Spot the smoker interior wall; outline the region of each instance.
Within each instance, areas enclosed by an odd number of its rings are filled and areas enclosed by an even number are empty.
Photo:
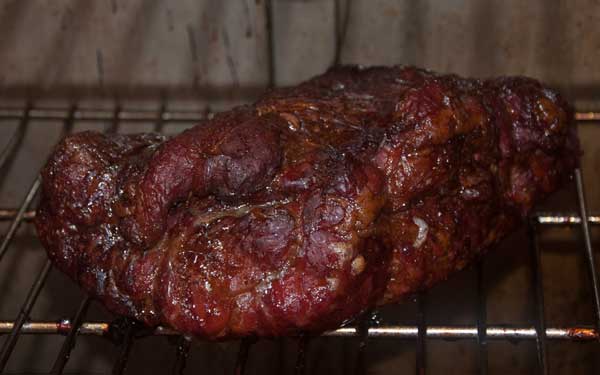
[[[44,105],[62,105],[78,97],[80,104],[111,107],[118,101],[126,107],[155,107],[166,100],[170,108],[203,109],[207,104],[218,111],[252,99],[269,84],[269,47],[264,0],[184,0],[172,2],[154,0],[54,1],[1,1],[0,6],[0,104],[19,104],[30,98]],[[291,85],[325,70],[334,62],[336,39],[347,13],[347,31],[342,39],[340,58],[342,63],[379,64],[413,64],[440,71],[480,77],[513,74],[531,75],[561,88],[580,109],[600,109],[600,2],[589,0],[563,1],[506,1],[472,0],[434,1],[364,0],[342,1],[337,9],[333,0],[273,0],[274,84]],[[590,324],[592,319],[589,288],[578,229],[543,229],[541,240],[548,325]],[[484,268],[489,324],[533,324],[530,260],[524,231],[513,236],[486,260]],[[17,207],[59,134],[61,122],[33,122],[29,124],[9,167],[0,171],[0,207]],[[0,266],[0,320],[13,320],[45,258],[31,225],[24,224]],[[428,297],[427,319],[430,324],[476,324],[475,273],[469,269],[431,291]],[[429,373],[460,374],[477,373],[477,347],[475,342],[427,341]],[[80,290],[58,272],[53,270],[32,314],[32,319],[55,320],[73,315],[81,298]],[[355,363],[357,341],[323,338],[312,341],[309,356],[309,372],[332,375],[350,373]],[[15,373],[49,371],[62,342],[63,337],[21,337],[7,369]],[[489,347],[490,373],[530,374],[536,371],[536,355],[534,342],[490,342]],[[369,373],[414,372],[414,341],[370,341],[367,351]],[[550,343],[553,374],[598,373],[597,344]],[[100,338],[81,337],[67,368],[67,372],[109,373],[119,350]],[[175,357],[175,347],[164,338],[150,338],[137,341],[131,354],[130,373],[165,373]],[[238,343],[209,344],[195,343],[188,364],[189,373],[231,373]],[[290,370],[295,359],[295,340],[262,341],[250,350],[249,373],[264,373],[273,368]],[[583,163],[586,187],[592,210],[600,210],[600,127],[582,124],[580,132],[585,153]],[[410,302],[383,310],[381,316],[386,323],[415,324],[415,303]],[[544,205],[547,210],[576,211],[573,185]],[[4,120],[0,124],[0,151],[19,123]],[[150,131],[153,124],[120,124],[121,132]],[[110,316],[95,304],[87,319],[106,319]],[[106,123],[75,123],[76,129],[103,129]],[[167,132],[176,133],[182,128],[168,125]],[[342,20],[336,31],[335,10]],[[7,223],[0,223],[3,234]]]
[[[152,0],[56,1],[5,1],[0,1],[0,81],[4,94],[12,96],[42,89],[54,95],[96,94],[151,98],[163,90],[175,98],[196,94],[226,97],[236,91],[250,96],[268,81],[268,49],[264,0],[214,1],[185,0],[174,2]],[[600,5],[594,0],[557,1],[518,1],[465,0],[439,1],[351,0],[350,11],[346,12],[347,1],[342,0],[338,9],[342,19],[348,14],[348,28],[343,43],[341,61],[346,63],[377,64],[414,64],[441,71],[481,77],[505,74],[523,74],[532,76],[562,87],[568,95],[580,103],[589,104],[600,81],[600,69],[597,63],[600,52]],[[333,62],[335,47],[335,0],[274,0],[273,5],[274,46],[277,84],[292,84],[323,71]],[[203,92],[208,87],[215,88],[217,92]]]

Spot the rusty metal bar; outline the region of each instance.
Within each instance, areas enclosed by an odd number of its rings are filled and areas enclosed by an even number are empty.
[[[575,119],[582,122],[589,121],[600,121],[600,112],[576,112],[575,115]]]

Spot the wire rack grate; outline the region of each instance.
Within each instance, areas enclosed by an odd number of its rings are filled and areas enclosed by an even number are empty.
[[[417,369],[419,373],[426,373],[426,341],[432,339],[477,340],[479,347],[480,368],[484,374],[487,367],[487,341],[492,340],[536,340],[540,373],[547,373],[546,340],[589,341],[599,340],[600,315],[598,283],[590,234],[590,226],[600,224],[600,215],[588,215],[581,171],[577,170],[575,176],[578,203],[580,211],[579,215],[567,213],[537,213],[532,215],[528,223],[533,275],[532,285],[535,291],[536,321],[533,326],[490,326],[486,324],[484,276],[481,264],[477,264],[478,320],[476,326],[439,326],[427,325],[425,295],[419,295],[417,325],[376,326],[371,325],[341,328],[324,334],[329,337],[365,337],[360,345],[364,348],[368,339],[415,339],[417,358]],[[544,316],[543,285],[541,279],[540,249],[537,242],[538,226],[577,226],[581,228],[584,240],[583,254],[590,272],[590,283],[594,294],[595,326],[546,327]],[[44,264],[35,280],[15,321],[0,321],[0,334],[8,334],[0,355],[0,369],[4,369],[18,339],[21,334],[53,334],[66,336],[51,372],[55,374],[62,373],[78,335],[91,335],[109,337],[114,329],[115,322],[86,322],[85,316],[90,300],[86,296],[72,318],[56,321],[29,321],[28,317],[52,267],[49,261]],[[37,177],[31,185],[19,208],[0,208],[0,221],[11,221],[0,245],[0,260],[9,249],[17,231],[21,224],[31,222],[36,212],[29,209],[41,184]],[[165,124],[182,121],[193,123],[204,117],[203,113],[188,113],[185,120],[167,111],[164,106],[157,112],[159,116],[143,111],[128,111],[129,117],[145,121],[155,120],[155,130],[160,131]],[[119,340],[120,352],[114,366],[114,373],[121,373],[125,369],[128,357],[136,337],[136,327],[129,321],[121,322],[125,335]],[[106,120],[105,116],[92,117],[99,111],[70,108],[65,111],[63,133],[67,134],[76,118],[76,113],[85,114],[82,118],[92,121]],[[54,121],[55,117],[43,115],[45,110],[29,108],[20,111],[19,127],[24,127],[32,119]],[[179,373],[183,369],[189,348],[189,341],[180,335],[174,373]],[[237,360],[236,373],[242,374],[253,341],[243,341]],[[113,110],[106,131],[117,132],[124,112],[118,109]],[[578,113],[578,123],[594,123],[600,119],[600,113]],[[306,349],[299,349],[296,370],[299,374],[305,369]],[[178,336],[177,332],[163,327],[159,327],[147,334],[163,336]],[[307,340],[301,340],[300,347],[307,345]],[[10,141],[6,148],[13,147]]]
[[[532,284],[535,292],[536,320],[534,326],[492,326],[486,324],[486,292],[483,281],[484,277],[482,263],[477,264],[477,324],[473,326],[450,326],[428,325],[426,299],[424,293],[418,296],[417,325],[371,325],[369,313],[365,315],[355,327],[345,327],[323,334],[330,337],[361,337],[356,367],[358,373],[364,372],[364,350],[369,339],[413,339],[416,346],[416,368],[418,374],[426,374],[427,341],[433,339],[450,339],[477,340],[478,346],[480,373],[487,373],[487,343],[491,340],[536,340],[539,374],[548,374],[546,340],[580,341],[598,341],[600,337],[600,295],[589,226],[600,224],[600,215],[590,215],[587,208],[581,171],[577,170],[575,174],[579,210],[578,214],[561,212],[537,213],[531,216],[528,223],[533,275]],[[547,327],[545,323],[541,261],[541,253],[537,233],[539,226],[580,226],[584,240],[583,254],[590,274],[590,283],[594,298],[595,325],[591,326]],[[91,300],[85,296],[71,319],[56,321],[29,321],[29,315],[52,267],[48,260],[40,271],[31,287],[18,315],[14,321],[0,321],[0,335],[8,334],[0,353],[0,373],[4,369],[21,334],[37,334],[64,335],[65,339],[50,373],[59,374],[63,372],[78,336],[87,335],[110,337],[119,345],[119,354],[114,364],[113,373],[120,374],[125,370],[130,352],[140,329],[134,322],[125,319],[112,322],[89,322],[84,320]],[[63,134],[68,133],[75,122],[96,121],[108,121],[107,132],[117,132],[122,121],[133,122],[154,122],[156,131],[160,133],[165,125],[175,123],[193,124],[209,116],[209,111],[168,111],[166,103],[155,111],[123,109],[118,106],[111,110],[73,107],[67,108],[36,108],[28,104],[24,107],[10,108],[0,108],[0,120],[17,120],[19,124],[0,155],[0,169],[4,168],[9,161],[8,155],[17,144],[17,140],[30,121],[63,121]],[[30,207],[40,187],[40,180],[38,176],[31,184],[20,206],[16,208],[0,208],[0,221],[11,221],[0,243],[0,261],[9,249],[18,229],[22,224],[31,222],[36,213]],[[171,371],[175,374],[182,373],[190,348],[190,341],[176,332],[163,327],[158,327],[144,335],[177,336],[177,354]],[[271,1],[266,1],[269,60],[269,87],[273,87],[276,67],[274,62]],[[336,46],[333,63],[339,63],[347,22],[348,8],[344,20],[339,20],[340,6],[336,0]],[[253,340],[242,340],[236,362],[235,374],[243,374]],[[302,337],[299,342],[295,370],[298,374],[306,372],[306,362],[308,339]],[[600,122],[600,112],[578,112],[575,117],[579,124]],[[115,326],[119,326],[120,337],[115,340]]]

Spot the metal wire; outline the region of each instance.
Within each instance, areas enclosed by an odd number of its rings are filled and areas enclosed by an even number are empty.
[[[28,294],[12,327],[8,338],[4,343],[0,356],[0,372],[3,371],[13,351],[21,332],[22,326],[29,317],[29,315],[34,306],[38,296],[52,267],[49,258],[38,275]],[[7,250],[21,222],[25,212],[33,200],[40,186],[40,177],[38,175],[32,184],[11,225],[0,246],[0,262]],[[65,121],[62,132],[64,134],[71,131],[73,124],[73,115],[76,107],[71,107],[69,111],[69,115]],[[26,126],[27,122],[23,120],[22,127]]]
[[[580,122],[589,121],[600,121],[600,112],[576,112],[575,115],[575,120]]]
[[[426,326],[425,333],[426,339],[471,340],[476,340],[478,336],[478,328],[474,326]],[[576,341],[584,341],[597,340],[600,336],[594,327],[586,326],[575,326],[573,327],[551,327],[546,329],[546,335],[549,340]],[[487,340],[529,340],[536,339],[537,335],[535,327],[509,326],[487,326],[486,331]],[[418,327],[405,325],[388,325],[376,327],[368,327],[368,339],[416,339],[418,335]],[[26,322],[22,328],[22,334],[68,334],[73,326],[69,319],[57,321],[46,321]],[[106,336],[109,334],[111,323],[107,322],[83,322],[78,331],[78,335]],[[333,331],[325,332],[322,336],[329,337],[359,337],[359,330],[355,327],[345,327]],[[179,336],[179,332],[163,327],[157,327],[151,334],[158,336]],[[14,321],[0,321],[0,334],[9,333],[14,325]]]
[[[372,311],[367,311],[361,315],[358,321],[357,328],[359,339],[358,349],[356,357],[356,361],[354,374],[357,375],[366,374],[366,350],[368,342],[368,329],[372,321],[373,313]]]
[[[20,206],[17,210],[10,210],[10,213],[14,213],[11,224],[0,245],[0,261],[1,261],[7,250],[14,236],[25,216],[32,217],[34,216],[30,214],[26,215],[26,211],[35,197],[40,186],[41,181],[38,175],[31,185],[25,198]],[[64,124],[62,132],[63,135],[69,132],[73,125],[74,115],[77,109],[73,106],[68,111]],[[20,124],[20,128],[25,128],[31,118],[31,113],[32,111],[28,106],[23,113],[24,116]]]
[[[265,4],[266,22],[268,58],[268,87],[271,88],[275,87],[276,80],[275,50],[274,52],[275,44],[273,28],[273,13],[272,0],[266,0]]]
[[[58,354],[50,374],[62,374],[67,363],[76,340],[78,330],[88,309],[91,299],[88,295],[82,301],[74,317],[68,334],[64,341],[60,351]]]
[[[250,348],[255,341],[255,339],[251,338],[245,338],[241,340],[239,349],[234,370],[234,375],[243,375],[245,372],[246,365],[249,353]]]
[[[180,336],[178,339],[175,361],[173,365],[172,372],[170,372],[174,375],[182,375],[184,371],[191,346],[191,341],[183,336]]]
[[[425,302],[426,296],[425,292],[420,292],[417,296],[417,331],[416,354],[416,375],[424,375],[426,372],[426,340],[427,334],[426,315],[426,300]]]
[[[159,111],[159,115],[158,119],[156,119],[154,127],[154,131],[158,133],[162,133],[163,132],[166,121],[164,119],[164,115],[167,111],[167,107],[165,102],[163,102],[160,107]]]
[[[479,373],[483,375],[487,373],[488,362],[487,351],[487,347],[486,322],[487,318],[486,297],[486,288],[484,282],[484,261],[483,259],[478,262],[476,267],[477,289],[477,337],[478,345],[479,367]]]
[[[298,345],[296,361],[295,365],[294,370],[295,375],[303,375],[306,373],[307,355],[310,338],[308,335],[302,335],[298,341]]]
[[[160,120],[169,123],[192,123],[200,121],[206,118],[209,113],[205,111],[166,111],[161,114],[161,110],[124,110],[121,108],[117,117],[119,121],[136,122],[154,122]],[[69,108],[30,108],[28,112],[27,120],[46,121],[63,121],[69,118]],[[73,115],[73,119],[79,122],[93,122],[113,120],[115,109],[78,108]],[[20,120],[24,118],[23,108],[0,108],[0,120]]]
[[[426,326],[424,306],[420,307],[417,326],[396,326],[368,327],[363,331],[361,327],[348,327],[325,333],[325,336],[377,338],[408,338],[417,340],[417,370],[419,374],[425,373],[426,367],[425,345],[426,339],[478,339],[480,351],[480,367],[485,374],[487,366],[487,340],[529,340],[534,339],[539,342],[540,364],[543,373],[547,370],[545,348],[545,339],[577,341],[599,340],[600,327],[600,295],[590,235],[590,225],[600,225],[600,215],[588,215],[581,172],[577,170],[575,174],[580,214],[546,213],[534,215],[532,220],[538,225],[562,225],[567,226],[580,225],[584,236],[585,254],[591,277],[592,288],[594,295],[595,327],[545,328],[543,319],[543,289],[536,283],[536,297],[542,304],[538,316],[539,322],[533,327],[485,326],[485,305],[481,283],[482,274],[478,274],[478,301],[479,309],[477,326],[446,327],[442,326]],[[0,156],[0,167],[7,163],[9,151],[18,143],[18,134],[31,120],[48,121],[64,120],[66,128],[72,126],[73,121],[111,121],[108,131],[116,131],[120,121],[140,122],[155,121],[158,129],[168,123],[191,123],[203,120],[209,111],[187,112],[167,111],[164,105],[157,111],[122,110],[119,106],[114,110],[81,109],[5,108],[0,110],[0,120],[11,119],[19,120],[20,124]],[[57,322],[26,322],[51,268],[47,261],[31,288],[18,316],[14,322],[0,322],[0,334],[11,333],[4,343],[0,359],[0,371],[5,368],[20,334],[62,334],[67,335],[53,368],[53,373],[60,373],[66,364],[77,335],[106,335],[110,324],[103,322],[84,322],[78,327],[86,312],[77,313],[72,321],[68,320]],[[36,177],[19,208],[0,209],[0,221],[12,221],[0,245],[0,261],[5,254],[21,223],[31,221],[36,213],[28,209],[40,186],[40,180]],[[274,86],[275,78],[274,49],[272,31],[272,3],[267,1],[267,25],[269,32],[269,78],[270,86]],[[120,356],[115,365],[115,373],[124,370],[134,338],[132,327],[131,334],[125,337]],[[600,121],[600,112],[578,112],[575,118],[581,123],[595,123]],[[184,350],[177,352],[177,363],[183,363],[184,368],[190,341],[184,340],[186,344]],[[302,365],[296,368],[305,371],[305,351],[299,350],[297,363]],[[160,327],[153,332],[157,335],[177,335],[179,333]],[[534,253],[539,256],[539,248]],[[539,273],[536,278],[541,281]],[[425,303],[420,299],[419,304]]]
[[[18,209],[4,208],[0,208],[0,221],[6,221],[15,219],[18,213]],[[27,222],[32,221],[35,216],[35,211],[31,210],[29,211],[25,211],[23,214],[21,220]]]
[[[562,225],[560,224],[569,225],[576,225],[582,223],[581,217],[582,216],[553,214],[547,215],[539,214],[541,215],[534,215],[535,220],[540,224],[545,225]],[[600,224],[600,216],[596,215],[590,216],[586,215],[588,223],[595,225]]]
[[[112,373],[114,375],[119,375],[124,373],[132,347],[133,347],[135,326],[133,322],[127,319],[126,323],[125,333],[122,341],[120,347],[119,354],[113,366]]]
[[[427,326],[425,330],[425,336],[428,339],[446,339],[450,340],[465,339],[477,339],[478,335],[478,327],[470,326]],[[535,327],[520,327],[488,326],[486,329],[486,336],[488,340],[529,340],[537,338],[537,333]],[[558,340],[581,341],[596,340],[600,337],[596,329],[589,327],[571,327],[567,328],[546,328],[546,335],[548,339]],[[375,338],[414,339],[418,337],[418,326],[384,326],[369,328],[369,338]],[[324,336],[339,337],[353,337],[358,335],[357,329],[353,327],[348,327],[324,333]]]
[[[51,269],[51,264],[49,260],[47,260],[30,290],[23,305],[22,306],[14,324],[12,325],[9,337],[4,342],[0,356],[0,372],[3,372],[17,342],[23,325],[28,318],[31,311]]]
[[[351,13],[351,6],[352,0],[347,0],[344,14],[343,19],[340,14],[341,12],[341,0],[334,0],[335,24],[335,46],[333,64],[338,66],[341,62],[341,57],[347,32],[349,22],[349,18]]]
[[[28,102],[25,108],[24,108],[20,119],[19,120],[19,124],[11,136],[0,157],[0,170],[4,168],[6,163],[9,159],[12,152],[22,139],[25,133],[27,125],[29,121],[29,116],[31,108],[30,104]]]
[[[536,337],[536,344],[539,370],[542,375],[548,375],[547,352],[546,334],[545,323],[545,314],[543,288],[541,257],[539,245],[537,239],[537,232],[534,220],[528,220],[529,247],[532,259],[532,281],[534,292],[536,321],[535,319]]]
[[[2,242],[0,245],[0,261],[1,261],[7,250],[15,234],[23,220],[26,211],[35,197],[40,186],[41,181],[38,175],[30,187],[26,196],[16,213],[7,232],[3,238]]]
[[[118,115],[118,120],[130,122],[154,122],[161,120],[167,123],[193,123],[201,121],[205,119],[213,113],[209,111],[181,111],[173,110],[165,111],[161,114],[160,109],[154,110],[124,109],[122,107]],[[69,118],[69,108],[31,108],[28,113],[27,120],[46,121],[63,121]],[[94,122],[110,120],[114,119],[114,109],[82,108],[78,108],[73,115],[74,120],[80,122]],[[5,108],[0,108],[0,120],[23,120],[24,110],[22,107],[14,108]],[[598,125],[600,122],[600,112],[577,112],[575,117],[579,124],[590,124]],[[269,73],[269,80],[273,79],[271,87],[274,87],[275,81],[275,70],[273,73]],[[270,11],[266,14],[269,18]],[[267,5],[271,2],[267,0]],[[275,60],[273,53],[273,61]]]
[[[122,111],[121,105],[117,104],[113,110],[113,114],[110,120],[110,122],[105,130],[106,133],[111,134],[117,133],[118,131],[119,126],[120,122],[120,114]]]
[[[582,174],[580,169],[576,169],[575,175],[577,194],[580,211],[582,230],[584,238],[585,248],[585,254],[588,265],[591,281],[591,285],[594,296],[595,317],[596,319],[595,325],[597,331],[600,332],[600,289],[596,269],[594,252],[592,247],[589,224],[587,218],[587,210],[588,212],[586,201]]]

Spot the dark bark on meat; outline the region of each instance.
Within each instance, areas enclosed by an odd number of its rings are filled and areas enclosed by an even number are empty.
[[[218,115],[169,140],[159,135],[104,135],[87,131],[67,137],[59,144],[42,173],[42,197],[36,220],[37,231],[53,262],[112,311],[152,324],[165,324],[187,334],[216,339],[253,335],[274,336],[331,329],[374,305],[393,302],[444,279],[503,238],[538,201],[557,188],[571,175],[580,155],[570,108],[555,92],[528,78],[504,78],[486,81],[468,80],[405,67],[379,68],[339,67],[294,88],[272,90],[252,106],[243,106]]]

